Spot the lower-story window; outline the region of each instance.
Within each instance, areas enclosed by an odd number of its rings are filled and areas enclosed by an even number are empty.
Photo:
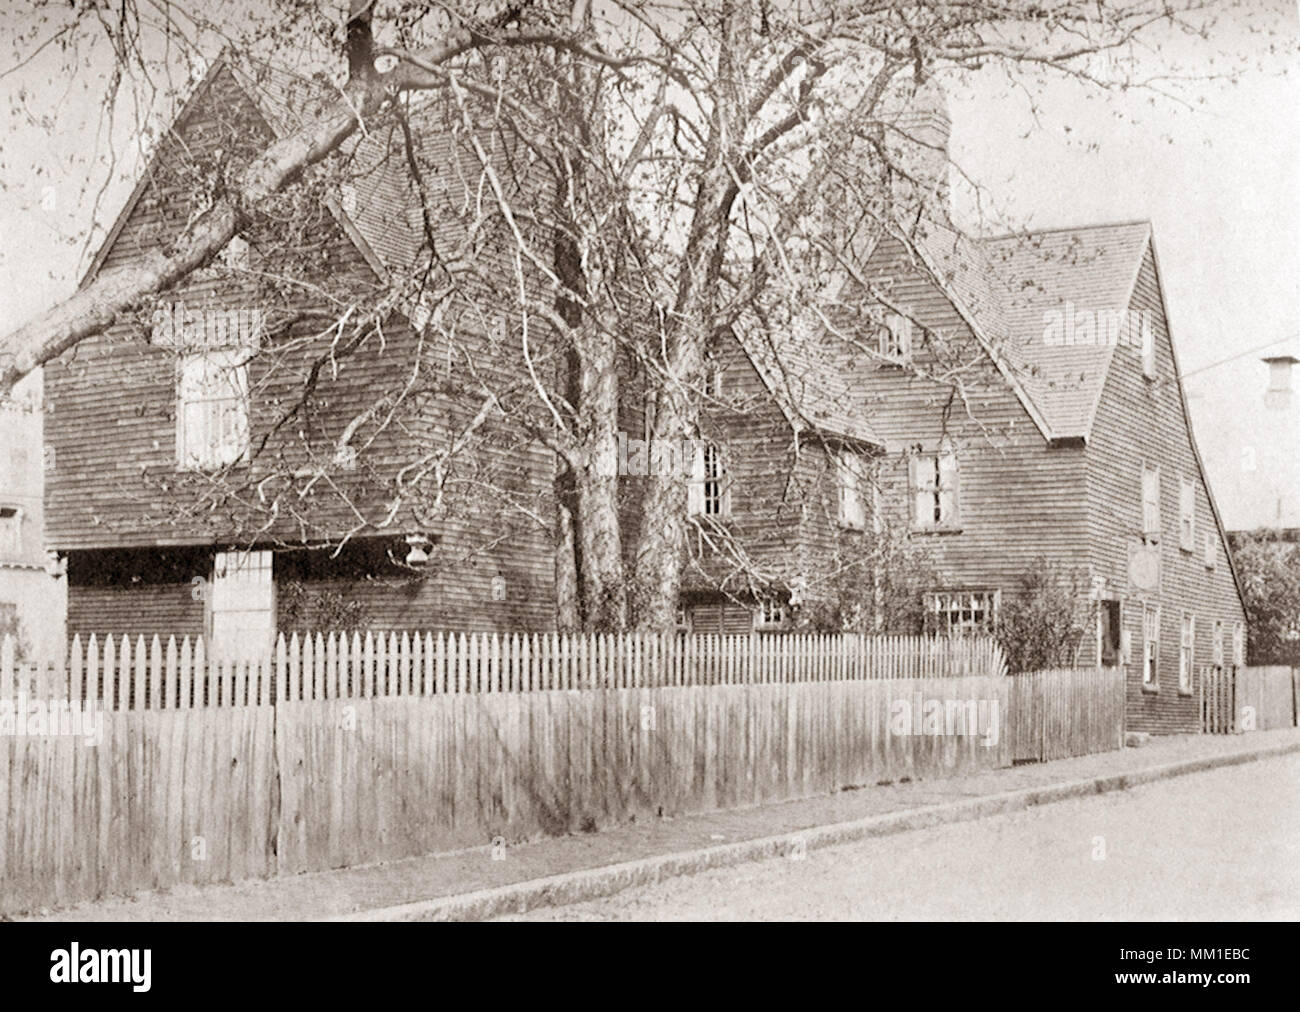
[[[1143,686],[1152,690],[1158,689],[1159,636],[1160,630],[1160,606],[1147,604],[1143,609]]]
[[[1195,616],[1185,610],[1182,614],[1181,627],[1179,664],[1179,691],[1183,693],[1191,693],[1193,684],[1195,629]]]
[[[927,594],[925,599],[927,631],[935,634],[960,635],[967,633],[991,633],[996,627],[998,608],[1000,601],[1000,592],[996,590],[963,590],[959,591],[940,591]]]
[[[788,624],[789,614],[785,605],[779,602],[767,601],[761,603],[755,611],[754,622],[754,630],[759,631],[779,631],[785,629]]]

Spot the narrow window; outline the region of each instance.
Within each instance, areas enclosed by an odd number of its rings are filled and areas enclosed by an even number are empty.
[[[1213,624],[1212,657],[1212,662],[1215,667],[1223,667],[1225,654],[1224,624],[1222,620],[1216,619]]]
[[[1145,605],[1143,612],[1143,637],[1144,641],[1143,662],[1143,686],[1150,689],[1158,689],[1159,636],[1160,632],[1160,606]]]
[[[1244,666],[1245,656],[1245,632],[1243,624],[1239,621],[1234,623],[1232,645],[1232,661],[1233,665],[1239,667]]]
[[[1182,614],[1181,627],[1179,664],[1179,689],[1181,693],[1188,694],[1192,692],[1194,669],[1195,616],[1185,610]]]
[[[866,524],[866,499],[864,493],[865,480],[863,462],[861,456],[850,451],[842,450],[837,454],[836,461],[837,466],[838,510],[840,524],[851,529],[860,530],[864,529]]]
[[[696,516],[726,517],[730,512],[730,498],[722,451],[713,443],[697,443],[695,453],[691,481],[688,492],[689,515]]]
[[[1180,479],[1180,492],[1179,527],[1180,549],[1189,552],[1194,552],[1196,540],[1195,519],[1195,487],[1192,481],[1185,479]]]
[[[1160,474],[1158,466],[1145,465],[1142,472],[1142,533],[1149,542],[1159,540],[1160,530]]]

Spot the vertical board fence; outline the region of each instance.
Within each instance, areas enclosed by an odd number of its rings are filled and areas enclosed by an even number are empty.
[[[1010,706],[1007,723],[1013,762],[1048,761],[1122,748],[1124,742],[1125,678],[1123,668],[1055,669],[1017,674],[1011,678]]]
[[[1200,707],[1202,732],[1227,734],[1258,730],[1270,730],[1300,726],[1300,669],[1283,666],[1252,666],[1254,667],[1201,668],[1201,684]]]
[[[532,636],[490,637],[407,635],[383,637],[316,636],[278,641],[274,656],[247,660],[207,657],[202,641],[75,640],[65,661],[18,663],[9,639],[0,648],[0,914],[179,884],[227,881],[346,866],[557,832],[587,830],[630,818],[703,811],[798,798],[889,778],[944,776],[1010,764],[1006,734],[989,736],[980,720],[942,734],[923,733],[919,718],[898,725],[896,709],[937,699],[959,713],[1007,712],[1009,685],[1001,652],[989,641],[813,636],[747,637]]]

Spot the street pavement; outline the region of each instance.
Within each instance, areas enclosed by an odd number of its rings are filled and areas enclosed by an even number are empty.
[[[1292,754],[974,821],[950,824],[701,873],[570,906],[537,909],[509,920],[1188,920],[1300,919],[1300,755]]]

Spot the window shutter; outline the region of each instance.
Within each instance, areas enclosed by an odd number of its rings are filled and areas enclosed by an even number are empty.
[[[923,505],[919,477],[919,467],[922,459],[913,455],[908,461],[909,468],[908,483],[909,506],[913,526],[922,526],[925,522],[924,503]]]
[[[912,320],[906,316],[898,316],[894,318],[897,322],[897,340],[900,359],[907,361],[911,359],[912,347]]]
[[[704,510],[705,452],[704,444],[698,440],[693,443],[691,477],[688,487],[688,515],[697,516],[702,514]]]
[[[940,453],[938,467],[938,477],[940,488],[940,506],[942,521],[945,525],[959,523],[959,480],[958,461],[955,451],[948,449]]]

